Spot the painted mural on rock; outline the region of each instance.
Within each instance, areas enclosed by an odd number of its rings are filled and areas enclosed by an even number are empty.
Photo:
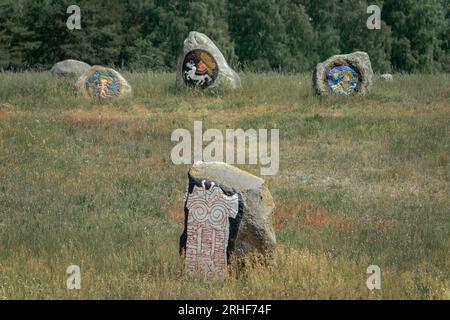
[[[194,86],[202,88],[206,88],[212,85],[216,79],[218,75],[219,71],[217,63],[213,56],[209,52],[200,49],[196,49],[187,53],[184,59],[183,64],[183,76],[184,82],[188,85]]]
[[[316,93],[320,95],[336,94],[341,95],[366,95],[370,93],[373,82],[373,69],[372,69],[369,55],[366,52],[359,51],[348,54],[341,54],[332,56],[326,60],[316,65],[313,74],[313,85]]]
[[[85,83],[85,87],[86,91],[90,97],[99,98],[104,98],[119,97],[121,94],[122,84],[118,76],[111,70],[105,69],[100,70],[95,70],[87,79]]]
[[[359,83],[359,76],[356,70],[352,66],[344,65],[338,65],[340,66],[335,66],[330,69],[327,74],[327,81],[329,86],[334,93],[341,95],[352,95],[357,91]]]
[[[185,253],[185,264],[186,272],[192,275],[198,275],[210,278],[214,277],[222,278],[227,275],[230,256],[233,250],[236,237],[240,222],[242,218],[243,208],[242,199],[241,195],[223,186],[219,185],[212,181],[206,180],[199,181],[190,177],[187,191],[185,195],[185,229],[180,241],[180,253]]]

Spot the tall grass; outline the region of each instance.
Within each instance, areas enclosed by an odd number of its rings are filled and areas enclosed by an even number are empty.
[[[73,79],[57,79],[46,73],[1,73],[0,78],[0,299],[101,298],[151,299],[204,298],[256,299],[264,298],[300,299],[450,299],[450,79],[448,75],[429,76],[425,75],[397,76],[394,82],[376,82],[372,93],[366,97],[317,97],[312,93],[310,75],[242,74],[243,89],[232,92],[205,92],[174,89],[174,73],[125,73],[135,91],[130,100],[100,101],[76,97],[73,92]],[[183,262],[178,255],[178,239],[183,227],[182,198],[188,166],[174,166],[170,160],[171,132],[178,127],[193,130],[193,120],[203,120],[203,128],[280,128],[280,169],[277,175],[265,178],[276,204],[274,216],[278,245],[274,266],[255,266],[220,283],[186,277],[183,273]],[[382,273],[382,289],[371,292],[366,287],[367,267],[373,264],[380,266]],[[66,289],[66,268],[72,264],[81,266],[82,290]],[[243,169],[259,175],[259,166],[247,166]]]

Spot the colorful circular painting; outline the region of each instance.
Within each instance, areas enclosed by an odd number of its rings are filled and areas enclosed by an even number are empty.
[[[95,70],[87,79],[85,83],[86,92],[87,92],[89,96],[97,98],[105,98],[116,97],[120,96],[121,92],[122,83],[118,76],[114,71],[106,69],[102,69],[98,70]]]
[[[200,49],[196,49],[187,53],[184,59],[183,64],[183,77],[184,81],[187,85],[196,86],[202,88],[207,88],[214,82],[218,75],[219,71],[217,63],[212,55],[208,52]]]
[[[350,95],[354,94],[357,89],[359,82],[359,75],[356,71],[352,66],[344,65],[339,65],[341,66],[336,66],[330,69],[327,74],[327,81],[329,86],[335,94],[344,95]]]

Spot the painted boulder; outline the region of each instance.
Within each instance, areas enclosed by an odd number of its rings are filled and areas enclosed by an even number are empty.
[[[110,98],[116,98],[125,97],[131,95],[131,87],[122,75],[113,69],[100,66],[94,66],[84,72],[82,76],[80,76],[75,86],[78,93],[86,97],[103,99]]]
[[[62,61],[61,61],[57,63],[51,68],[50,72],[55,75],[62,76],[80,76],[91,67],[90,65],[81,61],[74,60],[70,59]]]
[[[272,224],[272,215],[274,208],[274,202],[264,180],[232,166],[221,162],[198,162],[191,167],[188,176],[188,185],[184,200],[185,228],[180,240],[180,254],[185,254],[185,267],[188,274],[195,275],[201,275],[208,278],[215,277],[224,278],[227,274],[230,261],[232,254],[238,258],[243,258],[250,254],[256,254],[267,258],[271,257],[276,244],[276,239]]]
[[[239,75],[229,66],[224,56],[211,39],[204,34],[194,31],[189,33],[189,37],[185,39],[183,49],[177,63],[177,68],[176,81],[178,87],[198,87],[204,89],[220,88],[218,87],[235,89],[241,87],[241,83]]]
[[[364,52],[356,52],[345,55],[336,55],[317,65],[313,74],[313,83],[316,93],[320,95],[326,95],[332,93],[339,95],[365,95],[369,93],[372,86],[373,78],[373,72],[368,54]]]

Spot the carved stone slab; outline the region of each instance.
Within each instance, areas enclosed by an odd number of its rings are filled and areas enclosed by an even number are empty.
[[[187,213],[185,229],[185,245],[181,244],[185,249],[185,267],[188,274],[195,275],[200,275],[209,278],[215,277],[222,278],[226,276],[228,271],[228,262],[230,238],[230,219],[235,221],[238,217],[240,200],[238,194],[229,191],[225,194],[224,189],[212,181],[202,180],[198,186],[194,183],[190,183],[185,198],[185,213]]]

